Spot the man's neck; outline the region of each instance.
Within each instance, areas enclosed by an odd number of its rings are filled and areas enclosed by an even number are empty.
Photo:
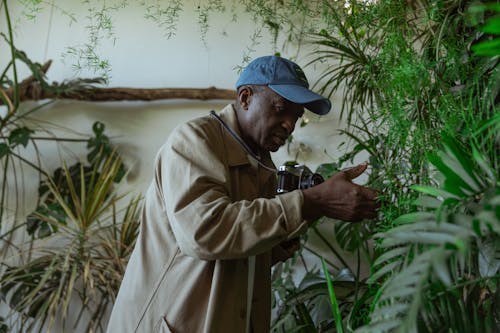
[[[241,112],[238,106],[233,103],[232,105],[234,110],[235,110],[236,122],[237,129],[240,134],[241,139],[242,139],[254,155],[260,160],[262,156],[262,151],[258,145],[246,135],[243,128],[240,124],[239,112]]]

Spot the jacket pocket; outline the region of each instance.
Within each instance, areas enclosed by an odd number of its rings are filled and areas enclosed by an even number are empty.
[[[173,333],[173,332],[170,328],[165,318],[163,317],[162,317],[155,326],[153,332],[156,333]]]

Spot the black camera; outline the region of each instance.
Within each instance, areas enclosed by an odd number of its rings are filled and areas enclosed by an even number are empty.
[[[292,191],[298,189],[306,189],[322,183],[324,180],[322,176],[316,173],[313,173],[308,167],[304,165],[300,165],[295,162],[287,162],[283,165],[279,166],[277,176],[278,174],[278,183],[277,194],[280,194]]]

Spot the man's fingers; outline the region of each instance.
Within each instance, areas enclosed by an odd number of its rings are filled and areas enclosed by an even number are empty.
[[[367,169],[368,163],[364,162],[364,163],[358,165],[344,170],[342,172],[346,175],[349,180],[351,180],[359,176],[360,175]]]

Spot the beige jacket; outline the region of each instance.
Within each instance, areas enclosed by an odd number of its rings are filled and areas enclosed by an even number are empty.
[[[276,175],[259,166],[242,148],[214,117],[206,116],[179,126],[171,135],[157,156],[153,181],[146,194],[139,237],[129,263],[110,318],[108,333],[142,332],[146,333],[167,332],[194,333],[198,332],[245,333],[247,305],[248,257],[256,255],[255,274],[251,312],[251,325],[254,333],[269,332],[271,286],[270,273],[272,248],[304,231],[307,223],[301,219],[302,192],[295,191],[275,197]],[[237,131],[236,114],[229,104],[221,113],[224,122]],[[274,167],[268,153],[263,159],[266,165]]]

